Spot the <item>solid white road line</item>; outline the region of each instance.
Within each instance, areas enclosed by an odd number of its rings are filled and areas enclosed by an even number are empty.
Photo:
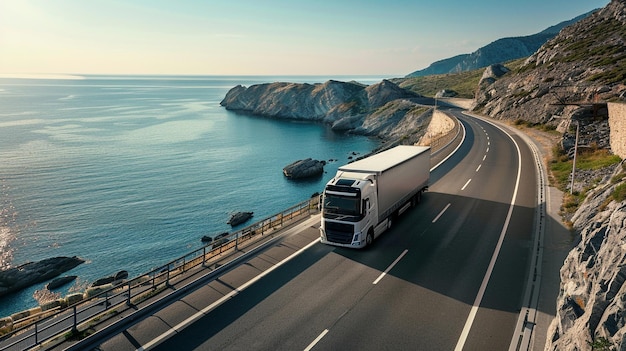
[[[380,275],[373,283],[375,285],[395,266],[404,256],[408,251],[406,248],[387,269],[382,273]]]

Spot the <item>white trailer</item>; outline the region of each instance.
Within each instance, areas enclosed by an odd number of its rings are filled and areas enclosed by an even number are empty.
[[[421,194],[428,189],[430,170],[430,147],[402,145],[340,167],[335,177],[328,182],[322,196],[322,213],[320,235],[322,243],[353,248],[361,248],[371,244],[375,238],[391,226],[394,219],[410,206],[415,206],[420,200]]]

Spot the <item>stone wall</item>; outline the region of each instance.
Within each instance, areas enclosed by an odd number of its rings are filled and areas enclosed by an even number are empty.
[[[417,145],[430,146],[432,141],[441,137],[453,130],[455,126],[455,121],[450,118],[443,112],[436,109],[432,111],[432,117],[429,124],[425,134],[421,137],[417,144]]]
[[[610,132],[610,146],[613,153],[624,159],[626,158],[626,104],[622,103],[608,103],[609,124]]]

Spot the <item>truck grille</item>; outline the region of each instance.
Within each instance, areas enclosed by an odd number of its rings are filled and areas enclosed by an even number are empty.
[[[351,244],[354,233],[354,225],[346,223],[342,223],[330,222],[326,221],[325,224],[326,237],[328,241],[343,244]]]

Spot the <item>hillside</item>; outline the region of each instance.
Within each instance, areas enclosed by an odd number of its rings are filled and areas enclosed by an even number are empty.
[[[609,101],[626,101],[626,0],[614,0],[604,8],[564,29],[521,63],[491,66],[485,69],[478,86],[473,110],[496,119],[518,124],[541,125],[555,128],[564,133],[562,144],[566,149],[573,146],[573,120],[580,125],[581,144],[594,148],[610,148],[606,109],[603,103]],[[560,272],[560,292],[557,298],[556,316],[548,332],[545,350],[620,350],[626,348],[626,304],[623,298],[626,294],[626,245],[626,169],[623,162],[587,176],[592,178],[584,200],[571,219],[573,230],[579,239],[565,260]]]
[[[556,36],[560,30],[577,22],[593,13],[593,11],[570,20],[559,23],[533,35],[505,38],[499,39],[469,54],[462,54],[449,58],[437,61],[428,66],[427,68],[415,71],[407,75],[406,78],[464,72],[486,67],[493,64],[503,63],[509,61],[529,56],[545,43]]]
[[[519,68],[512,70],[491,84],[481,84],[477,94],[474,109],[496,119],[523,120],[535,123],[548,123],[557,124],[553,116],[568,117],[579,107],[569,104],[605,101],[621,98],[625,89],[626,73],[626,51],[624,50],[626,37],[626,21],[623,16],[624,1],[612,1],[607,7],[565,29],[530,56]]]

